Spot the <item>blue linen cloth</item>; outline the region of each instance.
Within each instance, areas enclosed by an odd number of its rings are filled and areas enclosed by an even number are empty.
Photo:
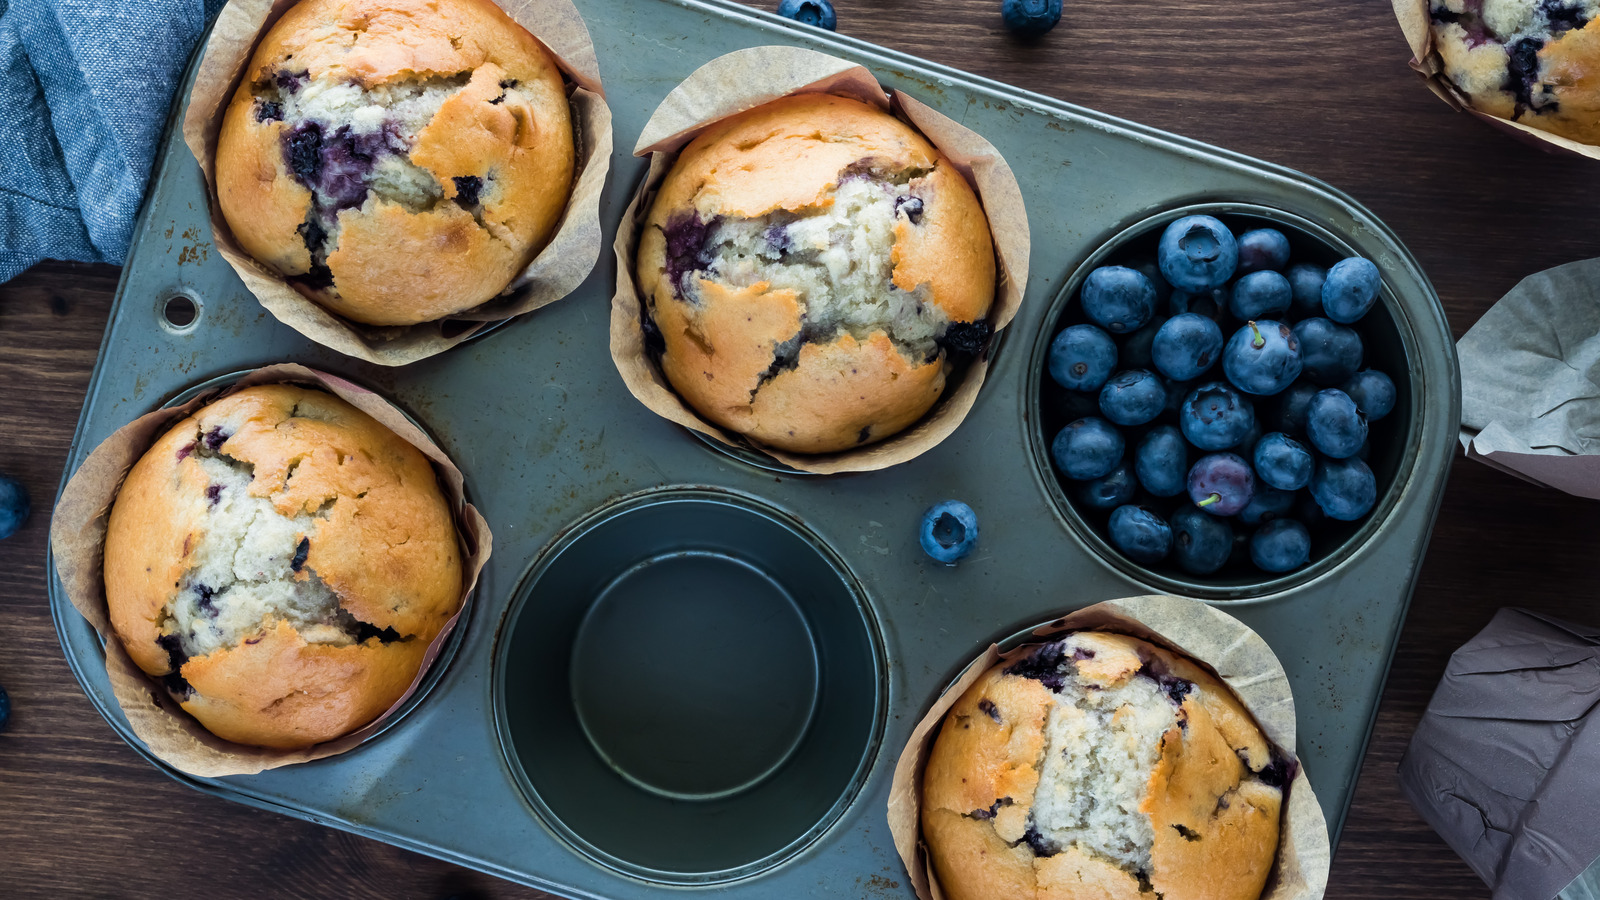
[[[136,217],[175,90],[191,52],[224,0],[0,0],[0,283],[44,258],[120,264],[124,261]]]

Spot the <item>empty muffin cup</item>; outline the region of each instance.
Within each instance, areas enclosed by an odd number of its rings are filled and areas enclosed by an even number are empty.
[[[550,829],[578,851],[615,870],[659,883],[702,884],[733,880],[778,864],[824,833],[855,797],[881,740],[885,694],[883,653],[874,618],[852,576],[828,547],[785,514],[741,495],[701,489],[669,489],[637,495],[593,512],[546,550],[519,587],[498,639],[494,699],[502,747],[529,804]]]
[[[1421,373],[1413,369],[1417,345],[1402,305],[1385,282],[1375,306],[1356,326],[1365,347],[1361,367],[1378,369],[1391,377],[1397,394],[1393,410],[1370,426],[1365,460],[1376,478],[1377,498],[1371,511],[1356,522],[1325,520],[1312,529],[1309,563],[1285,574],[1270,574],[1252,567],[1248,552],[1238,553],[1213,575],[1193,575],[1178,568],[1171,556],[1150,566],[1137,563],[1111,545],[1108,535],[1109,509],[1097,510],[1079,500],[1079,485],[1059,473],[1051,461],[1051,440],[1070,422],[1082,417],[1103,415],[1098,409],[1085,410],[1082,398],[1060,387],[1047,373],[1051,342],[1064,328],[1087,322],[1078,294],[1089,274],[1101,266],[1151,267],[1155,265],[1157,244],[1167,225],[1187,215],[1213,215],[1235,233],[1267,227],[1281,231],[1290,241],[1290,261],[1327,267],[1344,258],[1360,255],[1352,244],[1324,226],[1288,212],[1246,203],[1207,203],[1173,209],[1127,227],[1096,250],[1071,273],[1053,303],[1033,346],[1025,400],[1029,407],[1029,441],[1041,483],[1073,534],[1113,566],[1138,582],[1166,592],[1213,600],[1239,600],[1277,593],[1333,570],[1376,534],[1396,506],[1405,482],[1404,474],[1414,466],[1421,437]],[[1133,502],[1146,504],[1164,517],[1189,500],[1183,494],[1163,500],[1141,494]],[[1275,398],[1252,396],[1261,432],[1270,432]],[[1146,428],[1168,422],[1171,410],[1148,425],[1127,430],[1127,459]],[[1220,364],[1194,381],[1177,387],[1185,392],[1205,382],[1226,380]],[[1243,324],[1228,318],[1225,337]],[[1190,465],[1203,453],[1190,448]],[[1158,296],[1158,309],[1166,310],[1166,296]]]

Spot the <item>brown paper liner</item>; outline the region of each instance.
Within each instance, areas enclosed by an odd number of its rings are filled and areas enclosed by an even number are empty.
[[[1600,159],[1600,147],[1584,144],[1559,135],[1485,113],[1472,107],[1469,100],[1444,73],[1444,64],[1435,47],[1429,12],[1429,0],[1392,0],[1392,6],[1414,56],[1408,65],[1423,77],[1429,89],[1453,108],[1465,112],[1522,142],[1559,155],[1568,153],[1592,159]]]
[[[1200,662],[1229,686],[1278,749],[1295,760],[1296,722],[1293,698],[1284,670],[1266,642],[1236,618],[1198,601],[1170,596],[1153,595],[1100,602],[1035,629],[1033,635],[1043,638],[1071,631],[1099,630],[1132,635]],[[942,695],[912,731],[892,776],[887,816],[895,844],[919,900],[944,900],[919,831],[923,768],[941,721],[960,696],[992,666],[1021,657],[1040,644],[1028,643],[1002,654],[996,644],[971,663]],[[1326,890],[1331,853],[1325,817],[1302,768],[1298,767],[1284,806],[1277,857],[1262,894],[1262,900],[1319,900]]]
[[[491,322],[527,313],[567,296],[585,280],[599,259],[602,241],[599,205],[610,163],[613,138],[611,112],[605,100],[593,43],[584,21],[571,0],[496,0],[505,12],[542,42],[555,58],[568,83],[578,155],[571,198],[548,243],[497,298],[440,320],[409,326],[384,327],[361,324],[332,313],[304,295],[238,246],[218,204],[214,157],[223,115],[262,36],[297,0],[230,0],[219,14],[204,51],[183,119],[184,140],[204,170],[214,245],[264,307],[280,321],[318,343],[355,358],[382,365],[400,366],[438,354],[472,337]]]
[[[58,575],[70,601],[99,634],[104,644],[107,672],[114,695],[133,730],[153,755],[182,772],[202,777],[249,774],[344,753],[368,739],[414,694],[459,620],[492,549],[492,536],[484,518],[464,498],[462,474],[441,449],[397,408],[382,397],[338,377],[291,363],[253,370],[226,387],[209,390],[183,404],[154,411],[121,428],[99,445],[73,474],[56,505],[51,522],[51,547]],[[320,386],[362,410],[423,453],[432,462],[455,518],[463,552],[463,583],[461,607],[432,642],[417,673],[403,696],[372,723],[343,737],[302,750],[283,751],[229,742],[211,734],[130,659],[111,625],[104,588],[102,561],[109,511],[126,474],[166,429],[201,407],[251,385],[289,382]]]
[[[883,441],[861,449],[821,455],[792,454],[764,446],[713,425],[679,397],[646,350],[641,321],[642,300],[634,276],[634,263],[640,231],[656,192],[682,147],[715,122],[781,97],[800,93],[828,93],[850,97],[886,110],[919,130],[971,182],[988,217],[997,257],[998,286],[990,317],[996,334],[1011,321],[1020,307],[1027,281],[1030,246],[1029,226],[1020,186],[1002,155],[984,138],[900,91],[887,93],[865,67],[809,49],[769,46],[744,49],[712,60],[675,87],[655,111],[639,138],[633,155],[651,157],[648,171],[625,213],[614,246],[619,266],[611,319],[611,355],[633,396],[658,415],[731,447],[752,448],[795,469],[818,474],[879,470],[914,458],[946,439],[969,413],[990,365],[987,351],[955,375],[954,385],[917,424]]]

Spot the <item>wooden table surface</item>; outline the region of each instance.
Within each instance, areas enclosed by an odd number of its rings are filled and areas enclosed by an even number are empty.
[[[1600,253],[1592,210],[1600,189],[1600,165],[1539,153],[1447,108],[1407,69],[1408,51],[1388,5],[1378,0],[1324,4],[1271,0],[1153,0],[1140,4],[1069,2],[1062,24],[1042,42],[1023,44],[1003,32],[997,0],[837,0],[841,32],[1298,169],[1352,194],[1393,227],[1431,275],[1458,336],[1524,275]],[[492,898],[539,898],[547,895],[362,838],[238,805],[181,787],[135,756],[93,710],[65,665],[46,603],[45,549],[49,512],[118,279],[115,267],[45,263],[0,287],[0,470],[21,478],[34,497],[35,512],[23,531],[0,544],[0,682],[13,698],[13,720],[0,739],[0,893],[6,896],[428,898],[455,893]],[[1592,590],[1600,524],[1594,504],[1531,486],[1458,458],[1407,620],[1331,877],[1331,898],[1474,898],[1489,892],[1399,796],[1394,768],[1449,656],[1502,606],[1521,605],[1589,623],[1600,621]],[[1072,215],[1072,210],[1034,209],[1032,216]]]

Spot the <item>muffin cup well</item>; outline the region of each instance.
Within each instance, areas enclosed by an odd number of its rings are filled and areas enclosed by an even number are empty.
[[[1294,703],[1286,674],[1270,647],[1253,631],[1230,615],[1200,602],[1178,597],[1154,595],[1102,602],[1077,611],[1031,631],[1041,639],[1072,631],[1100,630],[1134,636],[1193,659],[1219,677],[1251,713],[1269,741],[1297,763],[1285,798],[1277,855],[1262,896],[1263,900],[1319,900],[1326,890],[1331,851],[1325,817],[1295,752],[1296,722]],[[1032,641],[1002,652],[997,644],[969,664],[936,701],[925,717],[915,726],[894,770],[888,804],[888,822],[897,848],[919,900],[943,900],[944,895],[935,877],[921,833],[922,776],[925,763],[944,716],[968,688],[994,665],[1021,657],[1040,644]]]
[[[1021,190],[1008,164],[987,140],[900,91],[886,92],[866,68],[826,54],[797,47],[771,46],[740,50],[708,62],[673,89],[654,112],[639,138],[633,155],[650,157],[650,166],[623,217],[614,246],[619,266],[611,316],[611,353],[631,393],[656,414],[732,448],[751,448],[797,470],[817,474],[877,470],[910,460],[942,442],[968,414],[984,381],[998,334],[1018,312],[1026,285],[1030,246],[1029,227]],[[722,120],[781,97],[804,93],[827,93],[852,98],[887,111],[919,130],[972,184],[988,219],[998,263],[996,294],[989,316],[995,335],[988,350],[953,376],[943,396],[919,422],[891,437],[863,449],[816,455],[789,453],[755,443],[710,423],[676,393],[647,350],[642,324],[643,301],[633,274],[640,232],[655,195],[681,149],[703,130]]]
[[[1431,24],[1429,0],[1392,0],[1392,5],[1405,37],[1414,54],[1409,67],[1423,76],[1429,89],[1453,108],[1471,115],[1508,135],[1552,153],[1568,153],[1592,159],[1600,159],[1600,147],[1584,144],[1559,135],[1485,113],[1472,107],[1469,98],[1458,89],[1445,74],[1444,65],[1435,45]]]
[[[230,0],[217,17],[200,62],[182,124],[185,142],[201,166],[205,178],[213,243],[262,305],[280,321],[314,341],[346,355],[381,365],[401,366],[438,354],[484,331],[495,322],[527,313],[567,296],[585,280],[599,259],[602,241],[599,205],[609,167],[613,139],[611,111],[605,100],[593,42],[582,17],[570,0],[495,0],[506,14],[529,32],[552,54],[568,87],[577,153],[571,196],[548,242],[500,295],[480,305],[437,320],[409,326],[372,326],[338,316],[298,291],[281,276],[253,258],[238,245],[220,209],[217,192],[215,154],[223,116],[259,42],[296,0]]]
[[[113,433],[88,456],[63,489],[51,521],[51,550],[58,575],[71,603],[98,632],[104,644],[106,671],[114,694],[131,727],[153,755],[182,772],[202,777],[248,774],[343,753],[375,735],[417,693],[467,607],[480,572],[492,552],[492,536],[485,520],[465,499],[463,474],[434,442],[389,401],[343,379],[292,363],[253,370],[221,389],[205,390],[183,403],[150,412]],[[209,403],[246,387],[277,383],[295,383],[322,388],[355,406],[423,453],[434,467],[456,523],[463,559],[462,604],[429,646],[418,671],[404,695],[373,722],[343,737],[301,750],[283,751],[228,742],[210,733],[132,661],[110,624],[103,579],[103,550],[110,508],[128,471],[169,427]]]

